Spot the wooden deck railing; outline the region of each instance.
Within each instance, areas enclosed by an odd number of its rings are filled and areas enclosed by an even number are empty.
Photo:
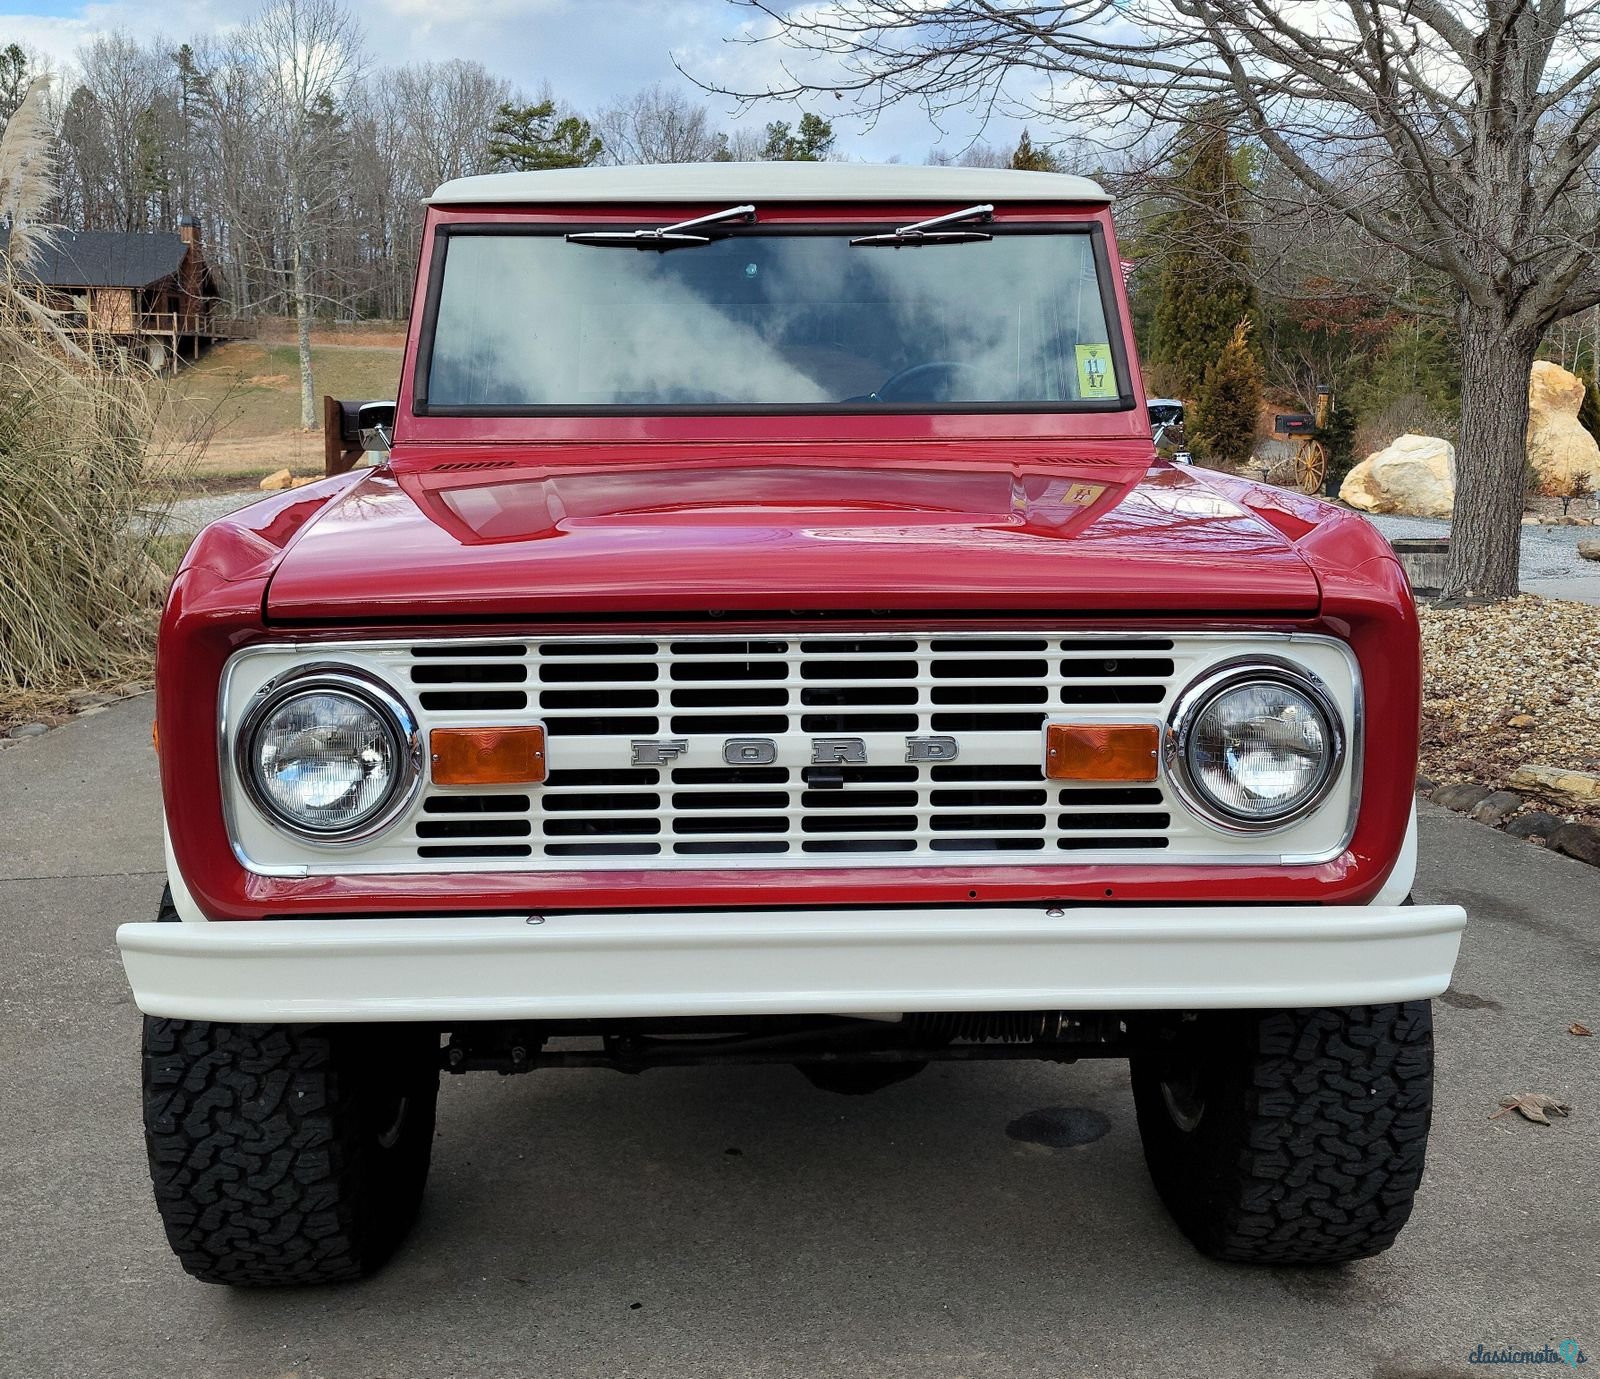
[[[135,318],[134,333],[236,339],[254,335],[256,323],[242,318],[164,312],[160,313],[141,313]]]
[[[253,320],[235,317],[187,315],[179,313],[137,313],[131,323],[100,313],[71,312],[62,315],[56,324],[69,332],[109,337],[150,336],[214,339],[242,339],[255,337],[259,324]]]

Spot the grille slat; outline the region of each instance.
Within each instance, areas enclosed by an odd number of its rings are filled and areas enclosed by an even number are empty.
[[[528,797],[430,793],[411,832],[418,856],[441,856],[449,838],[462,858],[473,848],[527,849],[535,865],[636,865],[642,857],[707,864],[787,857],[812,866],[832,855],[848,865],[878,855],[891,859],[1073,850],[1126,851],[1165,846],[1171,817],[1163,789],[1064,788],[1044,781],[1040,760],[1040,725],[1063,706],[1162,705],[1181,661],[1170,638],[1086,638],[950,634],[935,636],[569,639],[468,647],[454,660],[436,645],[414,648],[409,678],[429,694],[463,696],[449,707],[471,709],[470,696],[506,695],[525,685],[525,713],[549,731],[551,774]],[[906,738],[956,739],[960,760],[907,760]],[[485,722],[512,703],[484,703]]]

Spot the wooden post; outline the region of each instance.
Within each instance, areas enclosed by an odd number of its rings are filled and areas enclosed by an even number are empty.
[[[330,395],[323,395],[323,423],[325,450],[325,478],[348,472],[354,468],[365,454],[358,436],[353,442],[345,440],[343,433],[343,409],[339,401]]]

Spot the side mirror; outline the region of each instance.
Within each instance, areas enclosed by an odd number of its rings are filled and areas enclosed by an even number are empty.
[[[324,396],[325,477],[347,472],[361,462],[368,451],[387,453],[391,444],[396,407],[393,401],[344,401]]]
[[[367,402],[359,405],[357,412],[356,427],[359,438],[364,450],[386,453],[391,449],[396,410],[395,402]]]

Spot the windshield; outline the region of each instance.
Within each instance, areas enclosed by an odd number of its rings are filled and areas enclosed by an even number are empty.
[[[1128,405],[1112,345],[1094,236],[1085,228],[1042,233],[994,231],[992,240],[905,248],[850,244],[857,229],[835,233],[732,233],[693,247],[660,252],[568,242],[561,234],[449,232],[436,296],[434,332],[418,385],[427,412],[762,407],[790,410],[1048,409],[1111,408]]]

